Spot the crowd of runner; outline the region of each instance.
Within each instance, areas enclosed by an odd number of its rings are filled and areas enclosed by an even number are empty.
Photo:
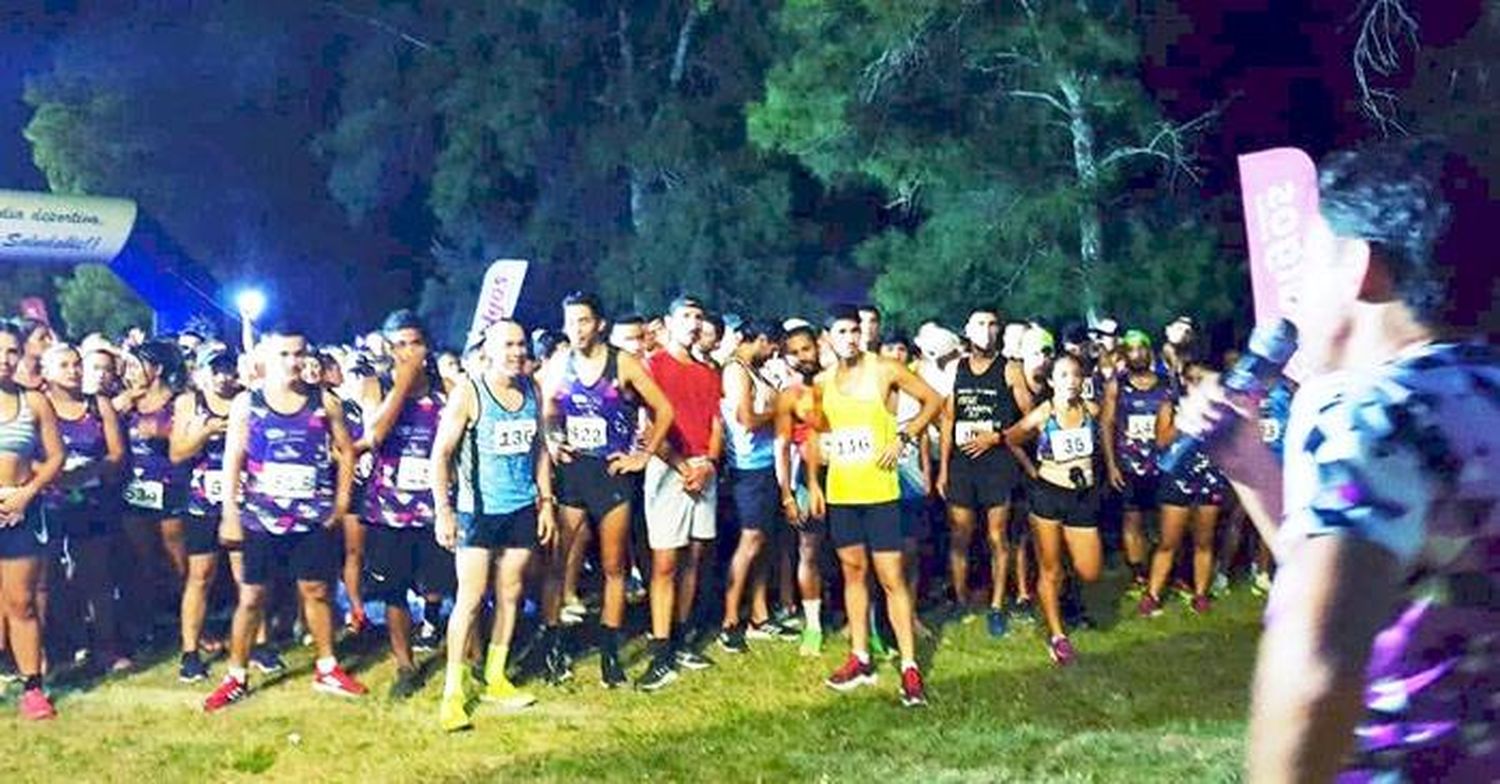
[[[1068,631],[1091,624],[1083,584],[1098,581],[1107,559],[1131,571],[1138,616],[1159,616],[1175,592],[1188,612],[1207,613],[1240,564],[1251,590],[1267,589],[1269,561],[1216,467],[1199,455],[1165,476],[1156,457],[1174,438],[1174,403],[1185,389],[1235,358],[1207,356],[1185,316],[1156,336],[1106,320],[1054,334],[1036,323],[1006,323],[992,306],[973,309],[958,334],[931,322],[910,337],[883,329],[875,307],[840,307],[819,323],[715,317],[695,298],[681,296],[659,317],[607,314],[594,296],[576,293],[562,301],[560,332],[494,322],[459,352],[439,352],[413,313],[400,310],[352,345],[316,347],[296,327],[270,326],[237,347],[205,334],[86,336],[66,344],[41,321],[0,322],[0,674],[22,682],[21,714],[34,720],[55,716],[42,676],[66,669],[123,674],[177,637],[183,683],[208,682],[212,660],[223,660],[219,681],[202,706],[215,712],[249,696],[249,672],[279,673],[288,638],[315,648],[314,690],[354,698],[367,690],[336,658],[339,646],[382,627],[398,671],[389,696],[402,700],[424,688],[415,654],[447,649],[439,723],[448,731],[468,727],[480,700],[518,708],[536,701],[511,679],[561,683],[574,677],[574,657],[596,648],[604,688],[630,685],[620,652],[631,631],[629,606],[643,604],[648,661],[633,686],[651,692],[755,645],[795,644],[804,656],[822,653],[826,629],[845,627],[850,653],[825,683],[839,692],[876,684],[878,661],[895,662],[902,705],[927,702],[917,649],[930,624],[982,622],[995,639],[1038,625],[1041,648],[1060,667],[1079,656]],[[1292,390],[1278,385],[1263,404],[1262,438],[1278,446]]]

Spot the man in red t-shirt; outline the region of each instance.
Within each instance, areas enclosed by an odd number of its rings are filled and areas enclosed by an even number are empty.
[[[673,407],[674,418],[663,446],[646,467],[644,481],[645,512],[648,543],[653,553],[650,598],[652,625],[652,665],[636,683],[641,690],[654,691],[676,680],[677,668],[706,669],[713,662],[682,644],[682,627],[692,611],[703,553],[716,537],[717,463],[722,453],[723,427],[720,412],[721,385],[716,370],[695,358],[691,350],[699,338],[706,311],[699,300],[684,296],[672,302],[667,318],[667,345],[648,359],[648,370]],[[686,560],[679,569],[679,555],[686,551]]]

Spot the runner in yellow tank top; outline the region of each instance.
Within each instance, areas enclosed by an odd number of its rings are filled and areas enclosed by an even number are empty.
[[[871,562],[886,596],[888,613],[901,656],[901,700],[908,708],[926,703],[922,677],[916,665],[913,600],[904,572],[897,464],[904,447],[914,442],[940,412],[943,403],[939,394],[901,363],[862,351],[858,310],[850,307],[837,309],[829,319],[827,336],[836,362],[816,378],[813,390],[821,411],[821,438],[810,439],[808,479],[813,517],[821,517],[825,509],[830,535],[841,565],[852,650],[848,661],[825,681],[830,688],[843,692],[876,682],[868,651],[869,619],[868,574]],[[893,392],[900,390],[921,402],[921,412],[901,429],[896,426]],[[826,504],[818,468],[826,461],[828,467]]]

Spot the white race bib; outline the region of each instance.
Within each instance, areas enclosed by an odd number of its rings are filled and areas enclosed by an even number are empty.
[[[873,461],[875,454],[875,450],[873,433],[869,427],[851,427],[838,429],[824,435],[821,440],[821,445],[828,457],[830,463],[856,463]]]
[[[152,481],[135,479],[127,483],[124,489],[124,497],[128,505],[138,508],[159,511],[164,509],[164,484],[159,481]]]
[[[602,417],[594,416],[570,416],[567,421],[567,443],[575,449],[588,450],[596,450],[605,447],[607,442],[607,426],[605,421]]]
[[[1132,414],[1127,417],[1126,424],[1126,439],[1132,441],[1150,441],[1155,439],[1156,414]]]
[[[1053,431],[1050,436],[1054,461],[1061,462],[1093,456],[1094,447],[1091,427],[1083,427]]]
[[[489,450],[492,454],[505,455],[525,454],[531,450],[537,431],[537,423],[531,419],[501,420],[496,422]]]
[[[995,428],[992,421],[974,421],[960,420],[955,423],[955,444],[961,446],[974,440],[978,435],[993,433]]]
[[[429,491],[431,487],[431,462],[427,457],[401,456],[398,462],[396,476],[396,489],[403,492],[412,492]]]
[[[221,504],[225,493],[225,477],[222,469],[203,472],[203,489],[205,497],[211,504]]]
[[[1275,418],[1261,418],[1259,422],[1260,431],[1263,443],[1269,444],[1273,444],[1280,439],[1282,430],[1281,421]]]
[[[293,500],[312,500],[316,496],[317,472],[315,467],[297,464],[268,462],[262,464],[258,479],[262,492],[274,498]]]

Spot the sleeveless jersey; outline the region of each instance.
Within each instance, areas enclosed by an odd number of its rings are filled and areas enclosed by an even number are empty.
[[[192,463],[189,486],[187,510],[189,514],[199,517],[217,517],[220,513],[225,486],[224,469],[224,455],[225,437],[221,434],[210,438]],[[210,408],[202,391],[195,393],[195,416],[219,418]]]
[[[1131,375],[1128,371],[1119,375],[1115,414],[1115,454],[1121,473],[1144,478],[1158,475],[1157,460],[1156,427],[1157,415],[1162,403],[1173,400],[1172,390],[1159,375],[1156,384],[1149,389],[1140,389],[1131,381]]]
[[[1093,463],[1097,449],[1098,435],[1097,421],[1084,407],[1084,421],[1077,427],[1067,428],[1062,425],[1055,410],[1048,416],[1038,436],[1036,446],[1036,457],[1039,462],[1039,471],[1046,471],[1049,465],[1054,468],[1048,473],[1065,472],[1070,480],[1061,484],[1065,487],[1078,487],[1075,469],[1082,471],[1083,487],[1092,486],[1095,482]]]
[[[435,516],[431,484],[431,455],[443,403],[443,396],[436,386],[430,386],[427,394],[405,400],[396,423],[374,454],[372,473],[365,495],[366,507],[365,522],[396,528],[424,527],[431,524]]]
[[[336,475],[332,457],[332,430],[327,413],[317,395],[311,395],[302,409],[289,415],[272,410],[262,391],[256,390],[251,396],[243,489],[242,524],[246,530],[276,535],[307,533],[320,527],[333,511]]]
[[[879,467],[875,459],[896,436],[896,418],[889,410],[883,395],[874,393],[867,378],[862,378],[862,388],[851,396],[839,390],[835,373],[831,373],[822,394],[824,417],[829,428],[820,441],[827,469],[827,501],[832,504],[867,505],[896,501],[901,496],[896,470],[886,470]]]
[[[106,457],[107,447],[97,397],[87,396],[85,402],[85,410],[79,418],[70,420],[58,415],[59,433],[65,449],[64,465],[59,480],[45,489],[43,498],[46,508],[51,512],[79,511],[98,505],[97,491],[103,482],[96,476],[81,486],[69,481],[70,475],[96,465]]]
[[[1013,392],[1005,380],[1006,362],[997,356],[982,374],[974,375],[970,358],[957,361],[952,394],[954,413],[952,462],[979,467],[993,467],[1014,462],[1014,455],[1002,444],[990,449],[977,458],[971,458],[956,448],[983,433],[1000,433],[1020,419],[1020,411]]]
[[[615,453],[632,452],[636,439],[639,405],[618,380],[618,351],[611,347],[606,349],[606,361],[600,377],[591,384],[584,384],[578,374],[573,353],[568,353],[562,372],[562,380],[554,394],[554,400],[562,417],[563,437],[576,454],[601,459]]]
[[[725,442],[727,465],[738,470],[761,470],[774,468],[775,461],[774,448],[775,434],[774,423],[752,431],[739,423],[734,404],[726,397],[720,401],[720,409],[727,437]],[[775,390],[753,368],[737,359],[731,358],[730,363],[742,367],[751,381],[752,410],[759,414],[768,411],[774,406]]]
[[[459,450],[456,508],[458,512],[491,515],[507,514],[537,503],[535,439],[537,432],[539,406],[532,381],[520,377],[518,384],[522,397],[520,407],[514,412],[505,409],[482,380],[470,380],[480,414],[465,432]]]
[[[186,466],[173,465],[169,458],[169,444],[173,421],[173,401],[169,402],[156,411],[148,413],[133,410],[126,418],[126,432],[130,462],[124,493],[126,504],[137,510],[151,512],[172,511],[179,508],[186,488],[188,470]]]

